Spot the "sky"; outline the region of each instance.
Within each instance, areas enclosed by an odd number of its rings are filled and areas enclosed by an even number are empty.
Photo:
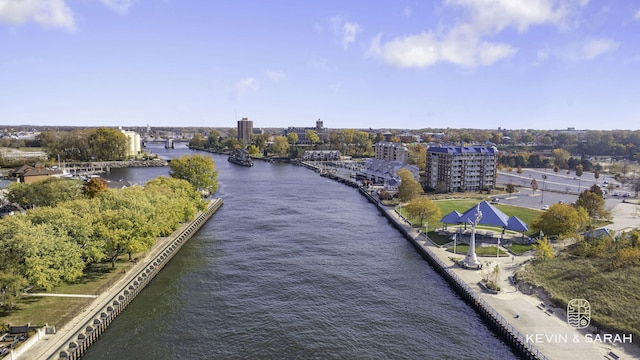
[[[248,118],[257,127],[313,127],[320,118],[328,128],[382,129],[463,128],[492,129],[640,129],[640,1],[599,0],[358,0],[0,0],[0,125],[235,127],[237,119]]]

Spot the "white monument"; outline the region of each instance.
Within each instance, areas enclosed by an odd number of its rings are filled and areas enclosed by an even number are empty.
[[[477,258],[475,251],[475,242],[476,226],[479,222],[482,217],[482,213],[478,204],[475,215],[475,218],[472,224],[472,230],[470,240],[468,253],[462,263],[467,267],[474,268],[481,268],[481,262]]]

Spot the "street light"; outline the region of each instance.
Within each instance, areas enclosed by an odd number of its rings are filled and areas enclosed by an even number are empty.
[[[547,177],[546,174],[544,174],[542,175],[543,183],[541,199],[541,204],[543,203],[544,197],[545,181]]]

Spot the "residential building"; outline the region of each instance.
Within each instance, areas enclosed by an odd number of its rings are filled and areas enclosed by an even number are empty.
[[[332,150],[316,150],[312,151],[306,151],[303,153],[302,160],[319,161],[337,161],[341,159],[341,155],[340,151]]]
[[[398,170],[405,168],[411,172],[415,180],[419,182],[419,170],[417,166],[413,165],[407,165],[397,160],[391,161],[376,159],[366,159],[364,167],[359,171],[359,175],[362,176],[376,184],[383,184],[385,189],[386,190],[395,191],[400,183],[400,178],[397,174]]]
[[[436,146],[427,148],[425,185],[440,192],[477,191],[495,188],[496,180],[496,169],[498,150],[492,146]]]
[[[248,145],[251,141],[251,136],[253,133],[253,121],[251,121],[246,118],[242,118],[242,120],[238,121],[237,124],[237,139],[240,141],[244,141]]]
[[[26,165],[21,166],[13,170],[12,173],[13,177],[19,182],[24,183],[32,183],[44,180],[50,177],[58,177],[63,176],[64,173],[63,170],[54,170],[45,168],[43,163],[37,163],[34,167]]]
[[[404,165],[408,165],[408,156],[409,152],[407,148],[404,144],[400,143],[384,142],[379,142],[374,145],[375,151],[375,159],[389,161],[399,161]]]

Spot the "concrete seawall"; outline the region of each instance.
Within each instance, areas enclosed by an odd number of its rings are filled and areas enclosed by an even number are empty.
[[[86,314],[81,314],[66,327],[63,334],[61,330],[44,344],[45,348],[39,350],[37,345],[23,354],[13,358],[36,359],[79,359],[86,351],[99,337],[111,323],[151,281],[178,252],[186,241],[192,237],[211,217],[224,204],[220,198],[210,201],[206,210],[198,214],[194,220],[184,225],[155,248],[151,250],[144,260],[138,263],[134,269],[109,290],[98,297]]]
[[[437,255],[430,250],[427,244],[430,241],[423,235],[412,234],[410,226],[402,223],[391,213],[395,210],[390,210],[381,204],[365,189],[361,187],[359,192],[372,203],[376,205],[379,210],[388,220],[392,224],[399,230],[422,256],[450,285],[462,298],[468,304],[477,312],[490,329],[504,341],[508,345],[509,345],[514,353],[524,359],[547,359],[536,346],[526,341],[526,337],[517,330],[505,319],[461,279],[453,272],[448,269],[449,266],[442,261]]]

